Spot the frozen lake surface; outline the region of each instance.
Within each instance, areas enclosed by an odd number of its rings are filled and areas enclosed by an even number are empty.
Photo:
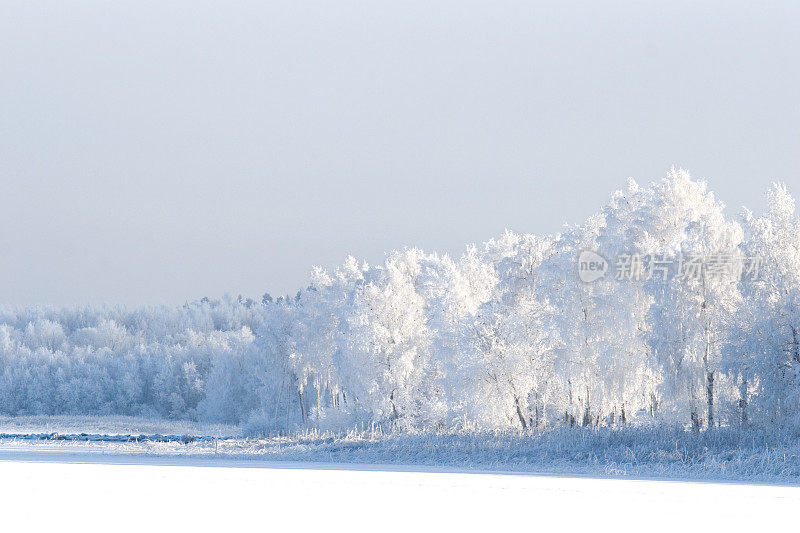
[[[568,477],[505,473],[471,473],[415,467],[293,463],[182,456],[164,457],[65,452],[56,448],[31,450],[0,448],[0,504],[4,526],[63,529],[66,523],[90,530],[139,531],[148,530],[206,530],[231,531],[241,527],[301,531],[313,530],[402,531],[439,528],[443,531],[500,531],[512,527],[589,531],[604,523],[617,531],[719,530],[725,528],[761,530],[794,523],[800,503],[800,488],[791,486]]]

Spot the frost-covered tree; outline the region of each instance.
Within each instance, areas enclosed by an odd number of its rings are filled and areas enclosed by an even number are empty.
[[[550,302],[554,309],[553,314],[556,328],[561,336],[555,359],[556,371],[560,377],[562,388],[559,402],[564,416],[564,422],[570,424],[595,425],[601,417],[599,409],[603,401],[601,368],[599,367],[604,318],[600,300],[597,296],[598,284],[582,282],[577,269],[578,260],[581,250],[597,250],[597,237],[604,221],[601,216],[592,216],[583,226],[569,228],[554,241],[551,252],[541,266],[538,292]]]
[[[800,224],[795,214],[795,202],[784,185],[775,184],[768,193],[769,204],[767,213],[759,218],[747,210],[743,217],[745,236],[742,246],[744,261],[741,289],[745,300],[738,311],[732,342],[728,349],[731,370],[738,376],[742,422],[750,422],[748,412],[751,396],[755,396],[755,409],[763,420],[773,423],[788,421],[795,423],[800,422],[800,329]]]
[[[602,369],[604,402],[603,415],[610,424],[624,424],[643,415],[649,418],[655,415],[658,402],[658,389],[663,378],[647,341],[652,331],[647,315],[654,300],[645,288],[648,274],[644,260],[650,251],[647,247],[647,233],[641,225],[641,214],[650,201],[649,190],[641,188],[630,179],[627,189],[615,193],[602,212],[604,222],[597,238],[598,253],[613,262],[607,275],[595,282],[595,297],[598,301],[599,323],[595,328],[602,333],[598,338],[599,364]]]
[[[739,245],[742,239],[742,230],[738,224],[725,218],[722,204],[708,191],[705,183],[691,180],[687,172],[673,170],[664,181],[652,188],[650,201],[642,213],[643,229],[647,233],[642,245],[653,260],[671,265],[672,269],[666,279],[653,277],[646,285],[653,299],[650,318],[652,325],[651,346],[660,362],[674,412],[679,417],[688,412],[693,427],[699,428],[704,421],[711,428],[714,424],[716,390],[715,383],[720,374],[722,351],[733,315],[740,301],[738,286],[739,274],[734,266],[740,263]]]
[[[419,260],[421,253],[417,249],[390,254],[384,267],[366,272],[364,283],[358,286],[353,297],[353,302],[347,317],[346,358],[343,362],[344,369],[342,377],[344,388],[351,393],[360,414],[376,422],[389,422],[394,425],[417,425],[425,415],[426,406],[433,391],[429,348],[429,331],[426,325],[423,298],[416,292],[416,280],[419,274]]]
[[[729,218],[706,184],[674,169],[661,181],[643,188],[632,181],[595,215],[548,238],[509,232],[454,257],[412,249],[389,253],[381,264],[370,266],[350,258],[333,271],[315,269],[307,286],[290,297],[204,299],[177,307],[0,308],[0,412],[7,414],[116,414],[202,419],[238,424],[255,433],[287,433],[311,429],[342,431],[373,426],[396,430],[538,430],[563,425],[665,424],[700,428],[734,424],[800,424],[800,228],[792,198],[783,185],[771,188],[768,213],[757,217],[746,211],[740,223]],[[605,261],[604,269],[583,277],[579,259],[587,253],[593,269]]]
[[[502,428],[515,426],[523,429],[546,426],[546,409],[556,386],[553,365],[554,347],[557,341],[550,306],[536,295],[536,269],[549,250],[550,240],[540,240],[530,236],[519,236],[508,232],[498,241],[492,241],[487,246],[486,255],[495,262],[499,280],[493,298],[482,305],[464,321],[461,331],[459,364],[453,370],[453,382],[461,387],[459,411],[465,422],[484,427]]]
[[[465,410],[472,402],[465,382],[465,350],[462,342],[465,323],[469,323],[480,307],[493,296],[497,282],[497,276],[494,268],[473,245],[456,261],[447,256],[428,255],[420,258],[420,272],[416,284],[418,291],[425,301],[426,325],[430,334],[430,376],[434,377],[427,407],[427,417],[439,427],[449,425],[463,427],[465,418]]]

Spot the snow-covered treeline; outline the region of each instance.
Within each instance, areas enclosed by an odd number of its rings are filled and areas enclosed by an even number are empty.
[[[384,264],[373,268],[352,258],[332,272],[316,268],[308,287],[288,299],[202,301],[176,309],[0,309],[0,412],[11,414],[81,413],[156,415],[243,424],[253,432],[289,432],[309,428],[339,430],[378,425],[399,430],[541,428],[564,426],[676,425],[689,427],[798,425],[800,418],[800,231],[791,196],[778,184],[769,191],[769,210],[759,217],[747,212],[732,218],[703,184],[682,171],[671,171],[665,179],[644,189],[632,182],[596,215],[554,237],[508,233],[453,258],[413,249],[389,253]]]
[[[117,308],[74,308],[70,309],[36,308],[18,309],[0,308],[0,412],[13,415],[28,414],[116,414],[194,418],[204,397],[207,376],[222,358],[246,349],[253,343],[253,332],[263,327],[264,314],[261,305],[251,301],[231,300],[213,301],[205,300],[178,308],[156,307],[128,311]]]

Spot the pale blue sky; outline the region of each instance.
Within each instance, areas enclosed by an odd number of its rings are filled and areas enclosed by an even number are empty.
[[[630,175],[643,183],[662,176],[674,163],[707,180],[734,213],[743,203],[760,210],[768,183],[779,179],[800,193],[800,11],[796,3],[696,2],[321,2],[0,1],[0,304],[177,303],[205,296],[293,292],[306,282],[312,265],[335,266],[349,253],[375,263],[390,249],[408,245],[458,254],[466,243],[486,240],[508,227],[520,232],[551,233],[596,211]]]

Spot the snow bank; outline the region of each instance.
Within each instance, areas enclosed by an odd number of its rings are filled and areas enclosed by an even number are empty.
[[[403,470],[410,468],[435,469],[447,471],[482,471],[519,472],[618,477],[739,481],[799,484],[800,477],[800,436],[793,433],[780,434],[752,431],[719,430],[698,433],[675,429],[652,429],[564,428],[558,430],[534,433],[507,432],[388,435],[377,432],[352,432],[346,436],[314,432],[292,437],[252,438],[219,437],[207,434],[163,435],[10,434],[0,435],[0,459],[50,460],[54,457],[90,455],[114,462],[116,458],[149,456],[202,462],[210,460],[244,461],[243,465],[257,465],[262,463],[356,465]]]

